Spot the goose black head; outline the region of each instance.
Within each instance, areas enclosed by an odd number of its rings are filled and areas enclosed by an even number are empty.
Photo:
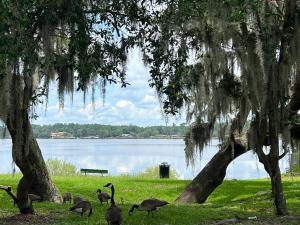
[[[96,193],[101,193],[101,189],[97,189]]]
[[[133,210],[139,207],[138,205],[134,204],[131,208],[128,213],[130,217],[133,213],[135,211]]]
[[[112,188],[113,186],[113,184],[111,183],[107,183],[104,187]]]

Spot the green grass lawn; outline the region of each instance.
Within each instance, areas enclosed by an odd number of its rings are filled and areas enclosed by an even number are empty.
[[[46,202],[33,204],[38,216],[43,217],[43,223],[33,221],[37,218],[31,218],[27,222],[20,217],[15,218],[18,213],[18,209],[14,207],[11,199],[4,191],[0,191],[0,224],[55,224],[59,225],[80,224],[106,224],[105,218],[106,204],[101,205],[96,196],[96,189],[100,188],[110,193],[110,189],[101,188],[108,182],[112,182],[115,186],[116,192],[115,200],[123,211],[124,224],[137,225],[149,224],[158,225],[163,225],[167,224],[172,225],[208,224],[228,218],[245,218],[253,216],[258,216],[257,224],[271,224],[276,221],[280,224],[300,224],[300,221],[278,218],[274,214],[274,207],[269,195],[270,183],[268,179],[252,180],[229,180],[224,182],[209,198],[205,204],[183,205],[178,205],[173,202],[190,181],[176,180],[151,180],[129,177],[70,176],[72,177],[53,177],[54,182],[59,188],[61,192],[70,192],[74,195],[79,195],[92,202],[94,212],[90,218],[80,216],[67,210],[72,204],[58,204]],[[300,178],[290,178],[288,177],[284,179],[284,188],[290,215],[300,215]],[[146,212],[137,211],[129,218],[128,211],[132,204],[141,202],[141,200],[152,197],[165,200],[171,203],[154,213],[154,217],[148,216]],[[15,191],[19,176],[12,177],[12,175],[0,175],[0,185],[11,185]],[[243,220],[243,224],[256,224],[256,222]],[[258,223],[262,219],[267,223]],[[9,220],[6,218],[14,218],[15,220]],[[123,197],[123,204],[120,202]],[[272,221],[268,223],[265,221]]]

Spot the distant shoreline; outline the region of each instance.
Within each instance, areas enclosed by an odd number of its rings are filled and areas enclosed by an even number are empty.
[[[84,139],[182,139],[186,134],[188,128],[186,124],[167,126],[157,126],[141,127],[133,125],[112,125],[90,124],[76,124],[72,123],[68,124],[58,123],[51,125],[32,125],[33,133],[36,138],[47,139],[53,138],[54,139],[73,139],[77,138]],[[8,131],[5,127],[0,125],[0,134],[5,138],[11,137]]]
[[[66,140],[81,139],[87,139],[91,140],[92,139],[184,139],[184,137],[148,137],[144,138],[138,137],[112,137],[100,138],[96,138],[83,137],[79,138],[36,138],[38,139],[42,139],[59,140],[64,140],[68,139]],[[8,139],[12,139],[10,138],[0,138],[1,139],[3,140]]]

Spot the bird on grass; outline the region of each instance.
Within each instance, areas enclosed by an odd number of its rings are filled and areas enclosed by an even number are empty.
[[[120,208],[115,204],[114,197],[115,191],[114,187],[112,183],[109,183],[104,186],[105,187],[107,187],[111,189],[111,204],[109,208],[107,209],[105,217],[106,217],[106,222],[107,220],[108,225],[118,225],[122,224],[123,220],[122,216],[122,212]]]
[[[111,197],[109,196],[110,195],[104,192],[100,192],[102,191],[99,189],[95,192],[97,192],[98,198],[101,204],[104,202],[106,202],[108,205],[108,202]]]
[[[29,199],[33,202],[38,201],[36,202],[40,202],[44,200],[43,199],[41,196],[33,194],[28,194]]]
[[[62,196],[63,200],[63,203],[66,203],[68,200],[71,204],[72,198],[72,194],[68,192],[66,194],[65,192]]]
[[[82,201],[84,201],[84,199],[82,197],[78,196],[77,196],[73,198],[73,203],[74,205]]]
[[[155,198],[151,198],[149,199],[143,200],[140,205],[134,204],[129,211],[129,215],[130,217],[133,213],[135,208],[136,209],[140,211],[147,211],[149,216],[150,212],[151,212],[153,217],[153,211],[155,211],[159,209],[159,208],[168,204],[170,204],[167,201],[161,200]]]
[[[86,211],[89,211],[88,217],[90,217],[92,213],[93,210],[92,209],[91,203],[88,201],[81,201],[71,207],[69,210],[75,212],[80,213],[82,217],[83,215]]]

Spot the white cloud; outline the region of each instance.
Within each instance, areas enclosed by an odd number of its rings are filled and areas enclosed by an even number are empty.
[[[143,103],[156,103],[157,105],[158,101],[158,100],[155,96],[146,94],[142,100]]]
[[[134,105],[131,101],[127,100],[119,100],[121,101],[117,101],[116,106],[119,108],[125,108],[130,107],[130,108],[134,107]]]

